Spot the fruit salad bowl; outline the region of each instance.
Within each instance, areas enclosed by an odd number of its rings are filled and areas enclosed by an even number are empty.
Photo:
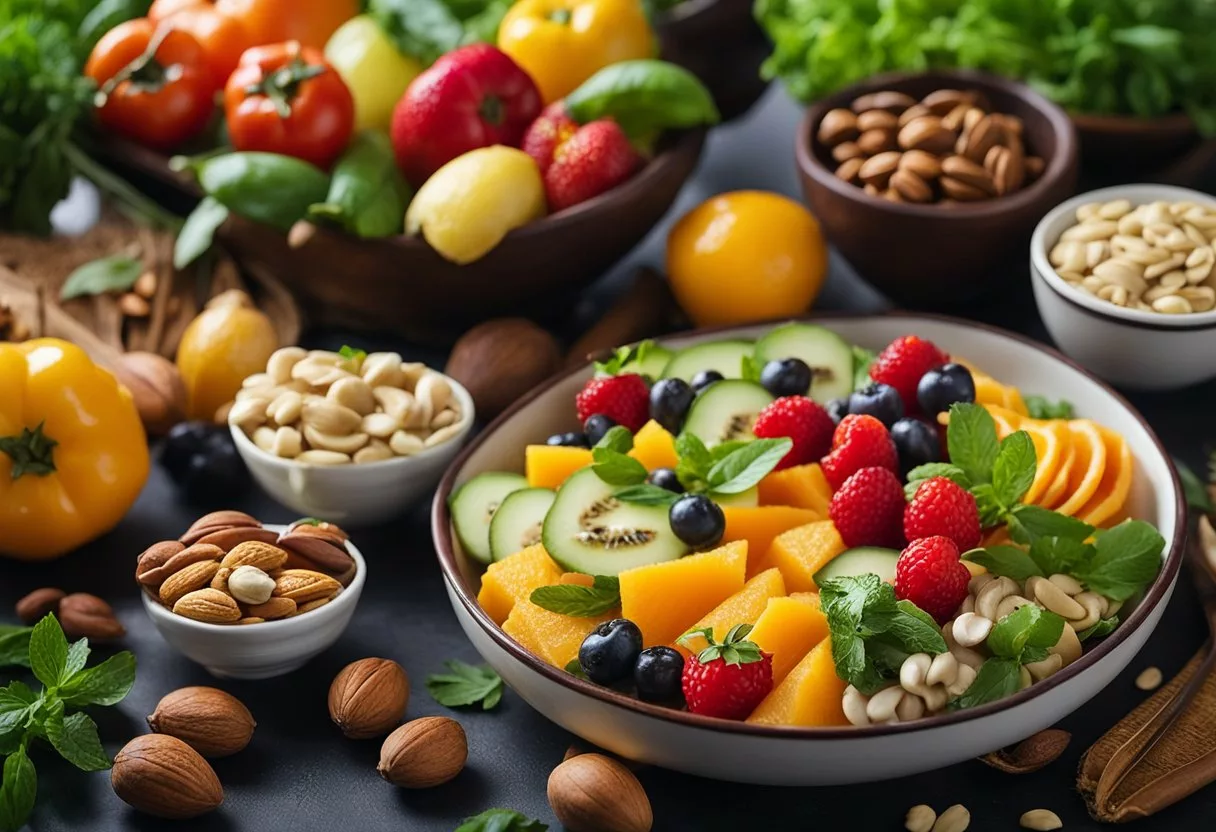
[[[528,395],[489,426],[457,459],[440,485],[432,512],[433,533],[448,595],[465,633],[485,659],[519,695],[548,718],[587,741],[630,759],[714,779],[770,785],[827,785],[876,781],[940,768],[1010,745],[1057,722],[1106,688],[1141,649],[1159,621],[1177,579],[1184,533],[1184,502],[1177,476],[1160,442],[1139,414],[1111,388],[1056,352],[1020,336],[946,317],[899,313],[880,316],[825,316],[811,320],[855,347],[876,351],[909,333],[927,339],[958,359],[1017,390],[1071,401],[1078,418],[1091,417],[1123,440],[1122,469],[1129,472],[1120,513],[1154,524],[1164,543],[1157,575],[1119,612],[1120,624],[1061,669],[994,701],[904,721],[850,726],[838,717],[831,728],[773,725],[760,720],[734,721],[640,700],[617,687],[595,684],[571,671],[584,663],[546,660],[508,634],[513,624],[487,600],[480,577],[492,555],[453,533],[453,516],[463,510],[453,492],[483,473],[522,471],[523,447],[578,428],[572,403],[597,370],[588,366],[557,377]],[[696,331],[664,340],[661,346],[682,358],[696,345],[699,362],[720,360],[722,371],[738,360],[739,343],[764,338],[771,326]],[[831,669],[830,641],[823,641],[797,665],[801,668],[818,653]],[[842,684],[837,679],[833,706],[839,713]],[[656,607],[677,600],[670,595],[656,599]],[[705,555],[694,555],[674,562],[680,565]],[[735,346],[705,348],[710,342]]]

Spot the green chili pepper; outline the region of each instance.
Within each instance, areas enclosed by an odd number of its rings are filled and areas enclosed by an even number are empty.
[[[194,167],[200,185],[206,193],[238,215],[287,231],[297,221],[305,216],[310,205],[324,199],[329,186],[329,176],[313,165],[292,157],[262,152],[234,152],[201,160]]]
[[[365,130],[356,136],[347,150],[336,164],[326,200],[309,207],[308,219],[331,222],[360,237],[382,237],[402,233],[404,214],[413,193],[397,166],[389,137],[381,130]]]

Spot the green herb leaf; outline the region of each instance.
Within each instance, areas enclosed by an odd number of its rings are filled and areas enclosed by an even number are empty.
[[[951,463],[961,469],[973,484],[992,483],[993,469],[999,449],[995,421],[984,407],[969,403],[957,403],[951,406],[947,442]]]
[[[454,832],[547,832],[549,827],[539,821],[531,819],[515,810],[496,808],[487,810],[475,816],[466,818]]]
[[[136,672],[136,661],[134,655],[128,651],[123,651],[107,659],[95,667],[83,670],[70,677],[61,687],[58,693],[65,705],[79,707],[90,705],[108,706],[116,704],[126,697],[134,683]]]
[[[709,471],[707,480],[712,494],[739,494],[753,487],[779,464],[793,446],[792,440],[785,438],[773,439],[758,439],[750,442],[714,464]]]
[[[83,669],[87,661],[90,651],[87,638],[83,638],[70,644],[60,686],[68,682]]]
[[[708,450],[713,463],[717,463],[723,459],[749,444],[749,440],[728,440],[720,443]]]
[[[144,270],[143,262],[125,255],[114,255],[85,263],[73,271],[68,277],[61,290],[60,299],[65,301],[80,297],[93,296],[114,292],[129,291]]]
[[[966,490],[971,488],[971,482],[962,469],[950,463],[934,462],[918,466],[908,472],[905,488],[905,496],[911,500],[922,483],[932,478],[945,477]]]
[[[677,639],[678,643],[692,650],[698,650],[696,659],[704,665],[720,658],[728,665],[736,665],[753,663],[761,661],[763,656],[759,646],[746,638],[752,630],[752,624],[742,623],[732,627],[720,642],[715,639],[713,627],[709,627],[690,630]],[[702,648],[699,646],[701,639],[708,645]]]
[[[0,688],[0,735],[4,735],[17,728],[24,726],[30,707],[36,702],[36,697],[31,690],[20,681],[15,681],[5,688]]]
[[[991,630],[986,643],[989,649],[997,656],[1018,660],[1042,609],[1033,603],[1024,605],[998,621]]]
[[[854,370],[854,390],[860,390],[872,382],[870,375],[870,369],[877,356],[877,352],[858,346],[852,346]]]
[[[5,759],[3,769],[3,781],[0,785],[0,829],[15,832],[24,826],[34,807],[37,789],[37,779],[34,767],[24,750],[19,748]]]
[[[1165,546],[1165,541],[1156,529],[1146,522],[1138,520],[1128,520],[1098,534],[1094,545],[1095,555],[1077,569],[1074,576],[1093,591],[1117,601],[1124,601],[1141,591],[1156,578],[1161,566],[1161,554]]]
[[[1044,576],[1044,572],[1027,551],[1013,546],[998,546],[970,550],[962,555],[963,559],[981,565],[994,575],[1008,577],[1021,582],[1034,575]]]
[[[1179,475],[1183,488],[1187,503],[1191,507],[1204,512],[1210,512],[1214,510],[1212,502],[1205,485],[1189,466],[1175,458],[1174,463]]]
[[[85,771],[100,771],[111,768],[111,761],[101,745],[96,725],[90,717],[83,713],[75,713],[64,718],[61,711],[45,723],[47,738],[63,758],[78,768]]]
[[[1038,537],[1059,537],[1082,541],[1094,533],[1094,527],[1078,519],[1035,505],[1019,505],[1011,508],[1011,519],[1009,523],[1009,531],[1015,541],[1027,545],[1032,544]]]
[[[980,521],[982,527],[987,528],[997,525],[1007,517],[1007,512],[997,497],[994,486],[988,483],[980,483],[971,487],[970,491],[975,499]]]
[[[53,614],[48,614],[34,626],[30,641],[30,666],[35,676],[45,687],[52,688],[63,682],[68,653],[68,643],[59,623]]]
[[[936,623],[933,618],[910,601],[905,599],[897,602],[897,612],[892,618],[885,634],[893,639],[909,654],[924,652],[933,655],[947,652],[948,648],[941,629]]]
[[[592,587],[573,584],[562,584],[539,587],[531,592],[530,598],[531,602],[549,611],[565,615],[579,617],[597,617],[620,605],[620,595],[619,580],[613,576],[594,576]]]
[[[1078,633],[1078,639],[1082,642],[1092,639],[1103,638],[1113,632],[1119,626],[1119,618],[1116,616],[1102,619],[1089,628]]]
[[[744,355],[741,360],[741,379],[756,383],[760,382],[763,369],[763,363],[753,355]]]
[[[636,459],[605,447],[597,447],[593,452],[593,463],[592,468],[600,479],[606,483],[616,486],[629,486],[642,484],[649,475],[644,465]]]
[[[183,270],[210,249],[213,244],[216,231],[229,218],[230,210],[212,196],[205,196],[187,217],[175,241],[173,256],[174,269]]]
[[[616,348],[608,360],[594,363],[594,367],[598,372],[611,376],[619,375],[628,365],[642,363],[655,345],[652,340],[645,340],[635,345],[625,346]]]
[[[1020,429],[1001,440],[996,458],[993,465],[992,483],[997,501],[1008,509],[1018,503],[1029,489],[1034,480],[1037,464],[1036,450],[1029,434]]]
[[[29,667],[29,646],[32,627],[14,627],[0,625],[0,667],[16,666]]]
[[[1017,692],[1020,684],[1020,663],[1017,659],[994,657],[986,660],[977,673],[976,678],[967,691],[949,703],[949,709],[956,710],[974,707],[998,700]]]
[[[710,470],[714,464],[714,458],[699,437],[686,431],[680,434],[675,441],[675,449],[680,461],[680,467],[686,470],[691,476],[703,480],[707,479]]]
[[[350,361],[361,362],[367,357],[367,353],[363,350],[347,345],[343,345],[339,350],[339,355],[344,359]]]
[[[460,21],[449,7],[439,0],[369,0],[366,9],[401,53],[418,59],[423,65],[429,65],[445,54],[458,48],[465,39],[465,30]]]
[[[1045,576],[1061,573],[1071,575],[1078,564],[1086,562],[1093,556],[1094,550],[1093,546],[1071,538],[1051,537],[1038,537],[1030,546],[1029,555],[1039,567]]]
[[[565,667],[565,671],[583,680],[589,680],[589,678],[583,670],[581,664],[577,658],[576,658],[569,661]]]
[[[657,506],[669,506],[681,497],[681,495],[660,487],[644,483],[639,485],[629,486],[615,493],[615,498],[619,501],[638,505]]]
[[[458,660],[449,660],[444,663],[450,672],[446,674],[433,674],[427,677],[426,686],[432,697],[441,705],[452,708],[474,705],[480,702],[483,710],[491,710],[500,702],[503,691],[503,682],[500,676],[486,665],[472,666]]]
[[[631,139],[641,139],[669,129],[682,129],[715,124],[721,119],[709,90],[691,73],[682,67],[660,60],[642,59],[617,62],[599,70],[565,98],[566,110],[574,120],[581,124],[607,117],[616,121]]]
[[[633,449],[633,436],[626,427],[615,425],[607,431],[596,445],[596,449],[607,449],[622,454],[626,454]]]
[[[1031,418],[1043,420],[1060,419],[1074,419],[1074,406],[1066,400],[1062,399],[1054,403],[1045,397],[1036,395],[1029,395],[1024,397],[1024,402]]]

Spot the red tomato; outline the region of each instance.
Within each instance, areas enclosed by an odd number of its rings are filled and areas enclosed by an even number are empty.
[[[297,40],[305,46],[322,49],[335,30],[360,12],[359,0],[216,0],[216,4],[221,12],[241,20],[252,36],[254,46]]]
[[[236,67],[243,52],[254,44],[245,26],[239,19],[220,12],[213,0],[155,0],[149,12],[148,18],[156,22],[169,21],[169,25],[191,34],[202,46],[215,73],[217,86],[222,87],[231,73]]]
[[[140,18],[119,24],[100,39],[86,63],[85,74],[98,83],[105,100],[98,110],[98,118],[105,127],[150,147],[169,150],[203,131],[213,111],[216,84],[202,47],[191,35],[176,29],[158,30],[151,20]]]
[[[270,152],[293,156],[326,169],[346,147],[353,129],[354,105],[352,95],[338,74],[324,59],[321,52],[294,42],[255,47],[247,51],[226,84],[224,100],[230,142],[237,150]]]

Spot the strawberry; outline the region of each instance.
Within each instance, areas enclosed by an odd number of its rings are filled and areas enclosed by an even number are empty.
[[[616,376],[590,379],[576,397],[577,414],[581,423],[589,417],[598,413],[604,415],[633,432],[638,431],[649,418],[649,387],[640,375],[629,373]]]
[[[823,473],[834,490],[839,489],[850,476],[863,468],[874,467],[885,468],[893,472],[898,471],[898,454],[887,429],[877,418],[869,415],[850,414],[844,417],[836,428],[832,440],[832,450],[821,462]]]
[[[981,528],[976,501],[972,494],[947,478],[936,477],[925,481],[918,487],[913,498],[904,511],[903,518],[903,529],[907,540],[914,541],[922,538],[940,535],[951,539],[961,553],[979,546],[981,538]]]
[[[946,363],[949,357],[931,342],[909,335],[895,340],[880,353],[871,366],[869,375],[874,381],[889,385],[897,390],[908,414],[920,413],[917,397],[917,386],[922,376],[933,367]]]
[[[788,396],[777,399],[764,408],[757,417],[753,430],[755,436],[761,438],[773,438],[788,437],[793,440],[793,447],[777,465],[776,470],[817,461],[830,450],[835,425],[831,417],[819,404],[804,396]]]
[[[906,502],[901,482],[895,473],[883,467],[867,467],[851,475],[833,495],[829,508],[829,515],[847,547],[874,546],[901,548],[904,542],[902,527]]]
[[[932,536],[912,542],[901,553],[896,563],[895,592],[899,599],[908,600],[942,624],[951,619],[967,597],[971,573],[961,562],[958,548],[952,540],[943,536]]]
[[[757,644],[746,639],[752,628],[750,624],[739,624],[732,628],[720,643],[715,640],[712,627],[690,631],[678,640],[687,647],[690,641],[702,638],[709,644],[686,663],[682,678],[682,686],[688,710],[694,713],[726,719],[742,720],[749,716],[773,687],[771,654],[762,652]]]

